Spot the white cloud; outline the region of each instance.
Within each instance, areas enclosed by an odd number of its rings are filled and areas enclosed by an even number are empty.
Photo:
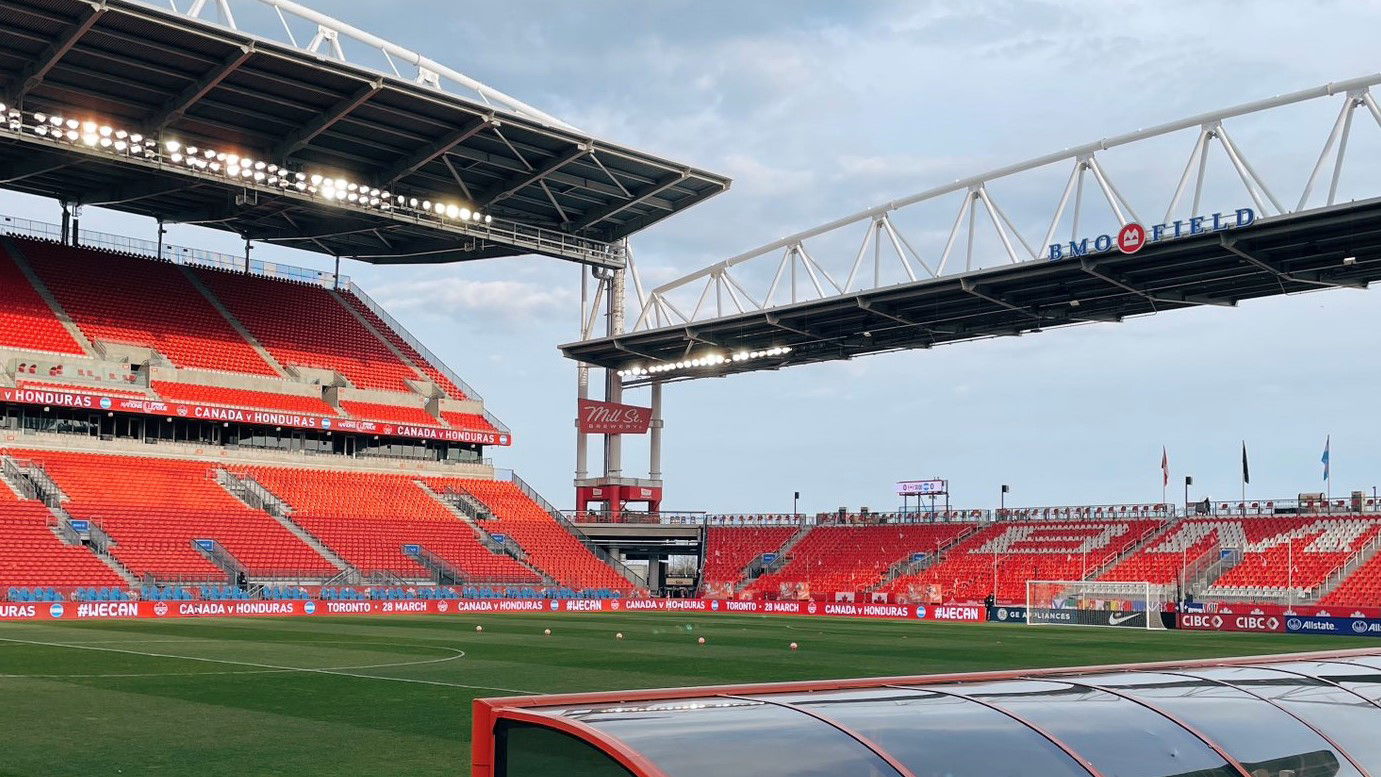
[[[502,280],[478,280],[444,276],[383,283],[370,292],[387,309],[433,318],[443,318],[473,324],[481,324],[486,321],[503,321],[505,325],[538,319],[575,318],[578,302],[575,294],[568,286],[554,286],[524,281]]]

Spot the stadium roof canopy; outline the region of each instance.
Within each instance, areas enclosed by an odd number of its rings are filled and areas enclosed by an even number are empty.
[[[761,777],[913,777],[917,775],[1087,777],[1138,775],[1145,777],[1246,777],[1289,774],[1314,777],[1362,777],[1381,773],[1381,655],[1372,649],[1193,663],[816,682],[479,700],[475,702],[472,775],[521,777],[560,773],[599,777],[697,777],[701,775],[752,774]]]
[[[1361,288],[1381,278],[1381,203],[1379,199],[1254,223],[1251,227],[1152,245],[1134,254],[1111,251],[1096,255],[1011,264],[711,319],[562,345],[566,357],[617,370],[676,364],[686,368],[666,374],[626,375],[624,384],[709,377],[987,338],[1019,335],[1083,323],[1119,322],[1129,317],[1205,305],[1232,306],[1243,300],[1331,288]],[[723,363],[686,365],[704,354],[730,354]],[[732,353],[755,355],[734,362]]]
[[[165,219],[217,227],[246,237],[376,263],[448,262],[533,252],[606,267],[624,265],[616,241],[728,188],[728,179],[593,137],[501,93],[406,50],[285,0],[259,0],[254,4],[277,15],[290,43],[238,30],[228,0],[214,0],[223,13],[220,25],[197,19],[206,0],[187,0],[184,13],[126,0],[0,0],[0,101],[8,107],[0,124],[0,187]],[[345,61],[346,49],[364,45],[382,55],[378,69]],[[443,75],[468,87],[473,97],[442,90]],[[309,24],[310,45],[298,41],[288,21]],[[342,182],[337,192],[312,181]],[[46,126],[35,117],[78,126]]]
[[[1349,136],[1381,129],[1381,106],[1370,91],[1381,83],[1378,73],[1266,98],[1067,148],[886,202],[716,262],[644,292],[636,285],[639,309],[627,332],[561,346],[568,358],[620,371],[625,384],[700,378],[992,337],[1013,336],[1080,323],[1111,322],[1150,313],[1335,287],[1362,287],[1381,278],[1381,189],[1370,156],[1347,152]],[[1290,159],[1315,159],[1311,174],[1295,177]],[[1242,146],[1229,134],[1228,125],[1252,133]],[[1318,134],[1283,131],[1293,123],[1318,129]]]

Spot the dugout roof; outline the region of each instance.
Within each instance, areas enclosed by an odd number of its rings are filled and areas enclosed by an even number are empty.
[[[59,199],[225,229],[248,237],[375,263],[444,262],[537,252],[592,264],[622,266],[620,253],[604,256],[579,241],[609,244],[727,189],[724,177],[590,136],[578,130],[441,91],[437,88],[129,0],[0,0],[0,102],[22,110],[26,126],[36,111],[90,120],[146,135],[237,152],[241,156],[336,174],[370,187],[421,197],[454,197],[462,206],[494,216],[493,226],[458,228],[421,219],[215,179],[199,170],[122,158],[77,144],[61,145],[0,125],[0,186]]]
[[[476,701],[475,776],[526,777],[552,773],[657,777],[751,774],[761,777],[884,777],[1034,775],[1049,777],[1278,777],[1361,777],[1381,772],[1381,649],[1201,662],[942,676],[485,700]]]

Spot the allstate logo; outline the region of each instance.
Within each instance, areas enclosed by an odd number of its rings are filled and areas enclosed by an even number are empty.
[[[1303,625],[1301,619],[1292,617],[1287,620],[1287,629],[1291,631],[1297,631],[1301,629]]]
[[[916,605],[915,616],[918,619],[925,619],[927,612],[927,608],[922,605]]]
[[[331,419],[326,418],[321,419],[321,427],[324,429],[330,429],[332,425]]]
[[[443,600],[438,603],[438,610],[440,613],[444,613],[448,612],[449,608],[449,603]]]
[[[817,606],[815,602],[811,601],[807,608],[809,614],[815,614],[817,611]]]
[[[997,616],[998,620],[1003,621],[1008,620],[1008,612],[1006,608],[999,608],[997,612]]]
[[[556,611],[559,610],[560,604],[557,600],[553,600],[549,602],[549,606],[552,611]]]
[[[1360,620],[1354,620],[1352,623],[1352,629],[1355,633],[1362,634],[1368,633],[1369,625],[1366,621]]]
[[[316,604],[313,600],[308,600],[304,602],[304,610],[305,614],[310,615],[314,614],[316,610]]]
[[[716,599],[717,600],[712,600],[711,605],[711,610],[718,611],[720,608],[720,601]]]
[[[99,404],[102,409],[110,409],[113,403],[109,397],[100,397]]]
[[[63,617],[65,609],[61,603],[53,603],[49,609],[49,613],[52,618],[59,618]]]
[[[160,601],[155,605],[154,610],[155,614],[160,617],[165,616],[168,611],[168,607],[166,603]]]

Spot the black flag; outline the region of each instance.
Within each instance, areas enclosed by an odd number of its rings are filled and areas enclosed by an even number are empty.
[[[1242,448],[1242,480],[1244,484],[1249,484],[1250,482],[1248,459],[1247,449],[1243,441]]]

